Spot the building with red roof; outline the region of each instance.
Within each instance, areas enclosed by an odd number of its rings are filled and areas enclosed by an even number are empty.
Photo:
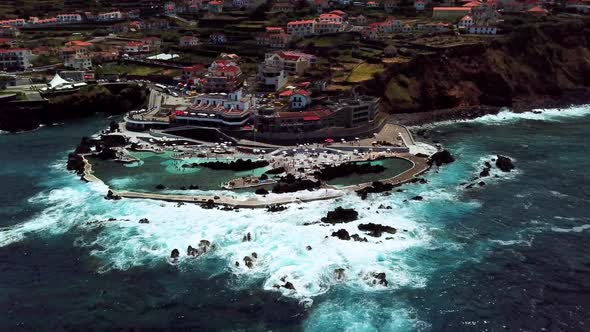
[[[301,110],[307,108],[311,103],[311,94],[309,91],[302,89],[295,89],[297,90],[293,90],[289,97],[289,100],[291,107],[292,110]]]
[[[438,20],[442,20],[455,21],[471,13],[471,7],[433,7],[433,17],[431,18]]]
[[[294,21],[288,22],[287,26],[287,30],[288,34],[297,37],[303,37],[310,36],[315,34],[316,20],[300,20],[298,21]]]
[[[223,7],[223,2],[219,1],[210,1],[207,6],[207,9],[209,13],[214,14],[218,14],[222,13]]]
[[[547,16],[549,12],[545,9],[538,6],[536,6],[532,8],[528,10],[527,9],[527,13],[534,16],[541,17]]]
[[[79,47],[92,47],[93,45],[93,43],[84,41],[74,40],[75,41],[70,41],[65,44],[65,46],[70,47],[76,46]]]
[[[309,68],[314,66],[316,62],[316,57],[312,55],[300,52],[294,51],[280,51],[273,53],[267,53],[265,56],[265,62],[269,61],[273,61],[280,64],[285,72],[291,75],[302,75]]]
[[[425,10],[426,2],[427,1],[421,0],[415,0],[414,3],[414,8],[418,11],[420,12]]]
[[[205,76],[205,83],[203,87],[204,91],[208,93],[219,92],[229,93],[241,87],[243,83],[243,77],[241,69],[237,63],[231,60],[225,59],[215,59],[210,66]]]

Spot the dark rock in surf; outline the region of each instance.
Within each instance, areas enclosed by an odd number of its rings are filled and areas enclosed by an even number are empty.
[[[345,229],[341,229],[337,231],[332,233],[331,236],[336,237],[341,240],[349,240],[351,239],[349,234]]]
[[[180,254],[178,249],[173,249],[170,256],[173,260],[174,259],[178,258]]]
[[[435,153],[430,157],[429,164],[432,165],[440,166],[444,164],[448,164],[453,162],[456,160],[448,150],[443,150]]]
[[[338,206],[335,210],[328,212],[326,217],[322,217],[321,220],[323,222],[333,224],[346,223],[351,222],[358,219],[358,212],[353,209],[346,209]]]
[[[502,171],[505,172],[509,172],[513,169],[515,168],[515,167],[511,159],[507,157],[499,155],[497,155],[496,166],[498,168]]]
[[[369,232],[366,234],[375,237],[380,237],[384,233],[394,234],[398,231],[393,227],[379,224],[370,223],[366,224],[360,224],[359,223],[358,228],[360,231]]]

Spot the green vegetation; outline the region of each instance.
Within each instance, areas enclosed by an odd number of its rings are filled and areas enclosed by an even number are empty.
[[[16,100],[20,101],[24,101],[28,100],[28,99],[25,93],[16,91],[0,91],[0,95],[11,95],[16,94]]]
[[[146,97],[146,90],[136,85],[131,85],[117,93],[112,92],[104,86],[93,85],[84,88],[76,93],[62,96],[58,96],[50,99],[49,108],[50,110],[58,113],[65,118],[85,116],[97,112],[104,112],[110,114],[121,114],[143,104]]]
[[[347,80],[348,83],[358,83],[372,79],[376,74],[382,73],[385,67],[381,64],[376,64],[362,63],[354,68]]]
[[[96,68],[96,74],[99,76],[107,75],[111,75],[115,74],[121,76],[129,75],[140,76],[146,76],[161,73],[164,69],[164,68],[144,66],[134,65],[125,65],[111,64],[107,64]]]
[[[44,55],[39,55],[31,61],[32,64],[37,67],[38,66],[45,66],[59,63],[60,61],[56,56]]]

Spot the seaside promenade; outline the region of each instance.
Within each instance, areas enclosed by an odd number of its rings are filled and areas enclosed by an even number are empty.
[[[344,191],[338,191],[330,189],[319,189],[312,194],[307,196],[305,192],[290,194],[292,195],[277,197],[254,197],[243,199],[237,199],[232,197],[224,196],[203,195],[199,196],[174,194],[167,194],[145,193],[124,191],[118,192],[113,191],[113,194],[125,198],[148,199],[153,199],[172,202],[196,203],[207,204],[212,201],[214,205],[224,205],[231,206],[235,208],[265,208],[272,205],[278,205],[296,203],[302,203],[321,200],[328,200],[338,198],[344,195]]]

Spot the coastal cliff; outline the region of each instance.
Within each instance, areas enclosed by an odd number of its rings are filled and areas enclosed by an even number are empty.
[[[145,89],[135,84],[124,85],[115,85],[105,86],[95,85],[86,87],[77,92],[50,97],[41,103],[36,101],[10,102],[0,104],[0,130],[15,132],[35,129],[42,124],[50,124],[70,119],[81,118],[97,113],[103,113],[109,115],[123,114],[131,109],[141,107],[146,99],[147,93]]]
[[[535,107],[542,107],[556,100],[563,99],[563,104],[589,102],[590,98],[588,91],[590,84],[590,20],[572,19],[563,21],[531,24],[515,27],[507,35],[475,38],[473,43],[429,50],[428,54],[417,55],[409,61],[389,64],[384,72],[359,87],[359,92],[381,96],[383,110],[389,113],[412,113],[446,109],[456,110],[469,108],[479,115],[476,109],[481,108],[480,113],[485,113],[502,106],[517,108],[525,104]],[[494,106],[484,110],[484,106]]]

